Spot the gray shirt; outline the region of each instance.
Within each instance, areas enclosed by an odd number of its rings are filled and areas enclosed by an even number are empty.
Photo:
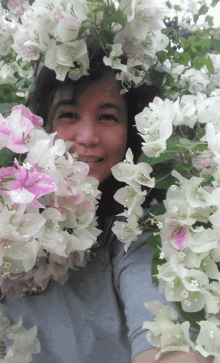
[[[12,323],[16,323],[21,315],[23,322],[23,326],[28,329],[37,324],[38,330],[38,337],[41,343],[41,352],[33,355],[32,363],[130,363],[134,356],[143,351],[152,347],[145,338],[147,330],[142,328],[143,322],[147,320],[154,320],[154,316],[149,313],[144,306],[145,301],[158,300],[166,304],[165,296],[159,292],[158,286],[151,283],[151,256],[152,248],[146,244],[146,238],[152,234],[147,230],[130,246],[127,253],[124,250],[124,243],[118,242],[116,253],[111,265],[107,252],[102,251],[84,267],[79,267],[78,271],[71,270],[69,279],[63,287],[53,280],[47,290],[42,295],[20,297],[14,301],[8,302],[5,298],[2,302],[3,311]]]

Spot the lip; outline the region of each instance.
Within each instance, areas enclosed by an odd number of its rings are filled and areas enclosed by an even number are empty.
[[[88,155],[77,155],[77,158],[82,159],[87,159],[85,160],[90,159],[104,159],[104,158],[100,156]]]
[[[89,159],[84,159],[78,158],[78,161],[85,162],[83,163],[95,164],[103,162],[104,160],[103,158],[91,159],[93,158]]]

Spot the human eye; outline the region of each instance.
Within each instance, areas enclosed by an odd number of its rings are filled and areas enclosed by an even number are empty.
[[[103,115],[99,116],[99,120],[108,120],[106,121],[114,120],[115,122],[119,122],[117,117],[115,115],[111,114],[101,114]]]
[[[58,118],[59,119],[66,118],[70,118],[68,119],[72,118],[70,119],[74,118],[77,119],[78,117],[76,113],[70,112],[63,112],[65,113],[61,113]]]

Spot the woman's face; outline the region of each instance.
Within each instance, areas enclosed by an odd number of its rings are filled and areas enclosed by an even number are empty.
[[[52,132],[58,131],[55,139],[74,142],[69,151],[71,153],[76,153],[81,161],[86,162],[90,168],[89,175],[96,178],[101,182],[105,180],[111,173],[111,168],[116,164],[122,161],[126,150],[127,140],[127,116],[126,105],[119,93],[119,85],[113,76],[103,79],[98,83],[94,83],[76,98],[74,100],[74,91],[70,84],[63,84],[61,88],[55,93],[49,118],[52,122]]]

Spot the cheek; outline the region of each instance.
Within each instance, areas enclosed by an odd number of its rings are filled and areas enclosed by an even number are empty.
[[[53,126],[53,132],[57,132],[57,134],[55,138],[55,140],[58,139],[63,139],[65,141],[70,141],[70,139],[73,135],[74,130],[71,129],[71,133],[69,127],[59,127],[58,125],[56,128],[54,124]]]
[[[119,128],[112,129],[110,128],[104,132],[103,131],[102,137],[102,141],[103,143],[106,147],[107,148],[111,149],[112,153],[116,154],[117,155],[122,155],[122,157],[123,157],[127,143],[127,131],[125,127],[117,127]]]

